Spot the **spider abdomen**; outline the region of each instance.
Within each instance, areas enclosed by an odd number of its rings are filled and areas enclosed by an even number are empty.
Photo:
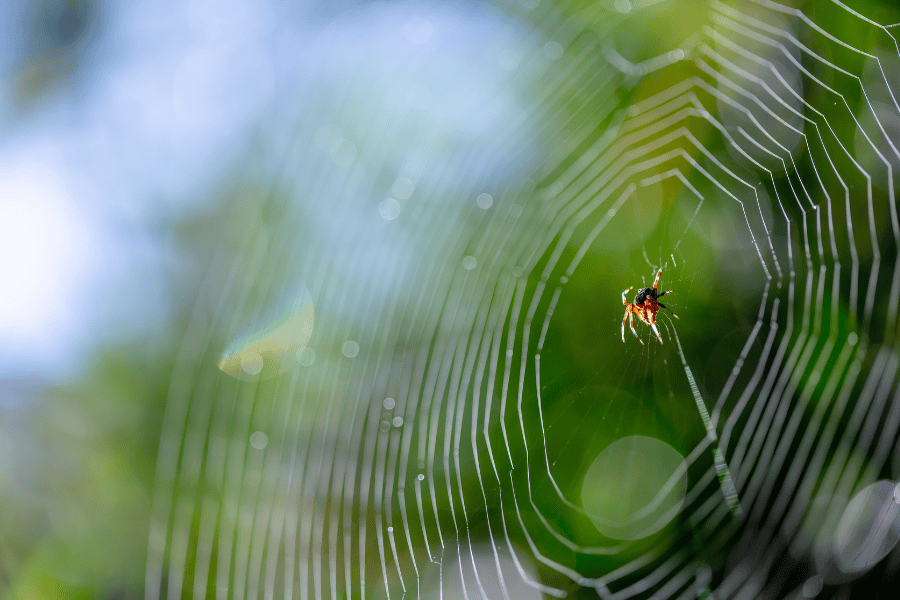
[[[649,298],[651,299],[655,297],[653,288],[641,288],[637,293],[635,297],[634,304],[637,305],[642,305]]]

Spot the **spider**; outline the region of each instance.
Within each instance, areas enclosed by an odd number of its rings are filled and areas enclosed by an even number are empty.
[[[662,271],[662,267],[657,274],[652,288],[642,288],[637,293],[633,303],[629,303],[625,296],[634,286],[628,288],[622,292],[622,299],[626,309],[622,324],[622,340],[625,341],[625,322],[630,320],[630,329],[643,345],[642,340],[635,330],[633,323],[633,318],[636,314],[640,319],[649,325],[662,344],[662,339],[656,325],[656,316],[660,307],[670,311],[673,317],[678,318],[674,313],[657,299],[674,292],[672,290],[657,294],[657,289]]]

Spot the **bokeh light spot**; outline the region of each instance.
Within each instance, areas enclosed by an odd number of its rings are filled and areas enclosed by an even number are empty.
[[[546,57],[552,60],[557,60],[562,57],[564,50],[561,44],[555,41],[550,40],[545,44],[543,50]]]
[[[342,346],[342,352],[347,358],[352,358],[358,355],[359,351],[359,346],[357,342],[350,340],[344,342]]]
[[[257,375],[262,371],[264,364],[262,356],[256,352],[248,351],[241,356],[241,367],[244,373],[251,375]]]
[[[401,210],[401,206],[398,201],[392,198],[388,198],[379,203],[379,215],[386,220],[395,220],[399,215]]]
[[[268,441],[268,437],[264,432],[260,431],[256,431],[251,434],[249,439],[250,443],[255,449],[260,450],[264,449],[267,445]]]
[[[395,180],[391,189],[394,196],[399,199],[402,200],[408,199],[414,191],[414,184],[409,178],[402,177]]]
[[[683,458],[673,447],[659,440],[644,436],[630,436],[615,441],[600,453],[590,466],[584,476],[581,493],[583,507],[599,531],[608,537],[625,540],[640,539],[657,532],[670,522],[681,508],[687,485],[686,469]]]
[[[900,505],[895,498],[895,482],[883,480],[874,483],[861,490],[849,503],[844,511],[835,533],[834,544],[834,551],[838,564],[845,573],[852,574],[859,573],[869,569],[887,555],[894,547],[900,538]]]

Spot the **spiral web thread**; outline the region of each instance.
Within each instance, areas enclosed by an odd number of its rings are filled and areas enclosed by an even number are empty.
[[[445,589],[471,597],[520,597],[521,584],[558,598],[592,589],[603,598],[792,596],[813,588],[825,526],[837,498],[849,499],[873,478],[898,476],[898,356],[895,338],[900,275],[894,183],[900,111],[891,86],[900,72],[895,27],[878,25],[837,2],[819,2],[806,12],[763,0],[709,5],[708,24],[684,45],[638,65],[623,59],[601,29],[544,5],[517,13],[533,30],[565,48],[558,63],[530,53],[500,85],[530,86],[534,103],[493,135],[495,146],[520,167],[491,189],[493,207],[437,202],[407,225],[348,231],[358,245],[335,244],[330,230],[311,230],[302,254],[287,240],[304,217],[302,189],[337,200],[329,210],[337,214],[359,211],[358,198],[385,195],[379,153],[402,146],[407,115],[372,105],[367,130],[344,126],[357,160],[337,178],[324,169],[276,170],[269,198],[294,198],[273,226],[252,228],[218,259],[188,328],[172,383],[161,441],[148,556],[146,598],[428,597]],[[680,184],[689,222],[668,248],[665,270],[691,261],[678,247],[712,205],[739,221],[760,293],[754,321],[722,390],[701,395],[678,337],[683,321],[660,320],[666,344],[676,347],[684,381],[708,425],[684,460],[692,476],[679,518],[691,543],[628,553],[628,544],[603,538],[585,544],[558,525],[560,512],[584,519],[584,510],[556,482],[547,442],[541,363],[554,316],[590,250],[641,191],[672,180]],[[315,363],[272,381],[249,383],[230,379],[214,369],[221,334],[237,332],[255,310],[256,285],[296,277],[306,283],[316,304]],[[417,184],[416,196],[471,199],[487,188],[455,175],[485,158],[461,142],[442,155],[447,170]],[[322,155],[312,117],[279,139],[285,164]],[[828,14],[848,14],[885,49],[880,56],[862,51],[828,28]],[[672,70],[678,82],[638,100],[622,101],[621,90],[639,89],[642,79]],[[333,98],[367,96],[379,83],[362,76],[333,84]],[[637,370],[656,352],[630,341],[614,351]],[[581,557],[625,557],[609,570],[582,567]],[[304,99],[323,116],[335,110],[316,88]],[[532,165],[525,151],[536,139],[546,160]],[[351,338],[359,343],[359,356],[342,356],[337,348]],[[896,551],[874,575],[882,578],[897,570]],[[255,431],[265,431],[269,442],[260,450],[247,441]],[[397,243],[438,250],[396,255]],[[797,561],[791,578],[782,571],[786,555]],[[348,106],[334,120],[353,120]]]

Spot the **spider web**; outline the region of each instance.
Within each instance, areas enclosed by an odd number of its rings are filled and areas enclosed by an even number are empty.
[[[880,589],[897,575],[900,398],[896,333],[900,272],[894,182],[900,114],[891,85],[900,73],[896,32],[837,2],[807,2],[801,10],[761,0],[703,5],[698,29],[675,48],[632,62],[619,32],[672,8],[661,2],[599,4],[587,9],[533,2],[477,14],[449,8],[411,18],[394,8],[377,7],[325,34],[297,99],[304,115],[272,133],[260,189],[236,193],[228,228],[184,337],[163,422],[148,552],[146,598],[441,597],[808,597]],[[638,323],[644,342],[619,340],[619,290],[651,279],[659,267],[678,321],[660,312],[661,345]],[[626,514],[600,515],[585,504],[641,488],[645,499]],[[490,42],[459,50],[447,40],[472,29]],[[401,23],[386,42],[366,33],[378,19]],[[408,47],[425,39],[435,46],[413,56]],[[854,32],[832,32],[832,22],[854,22]],[[596,473],[607,486],[583,484]]]

